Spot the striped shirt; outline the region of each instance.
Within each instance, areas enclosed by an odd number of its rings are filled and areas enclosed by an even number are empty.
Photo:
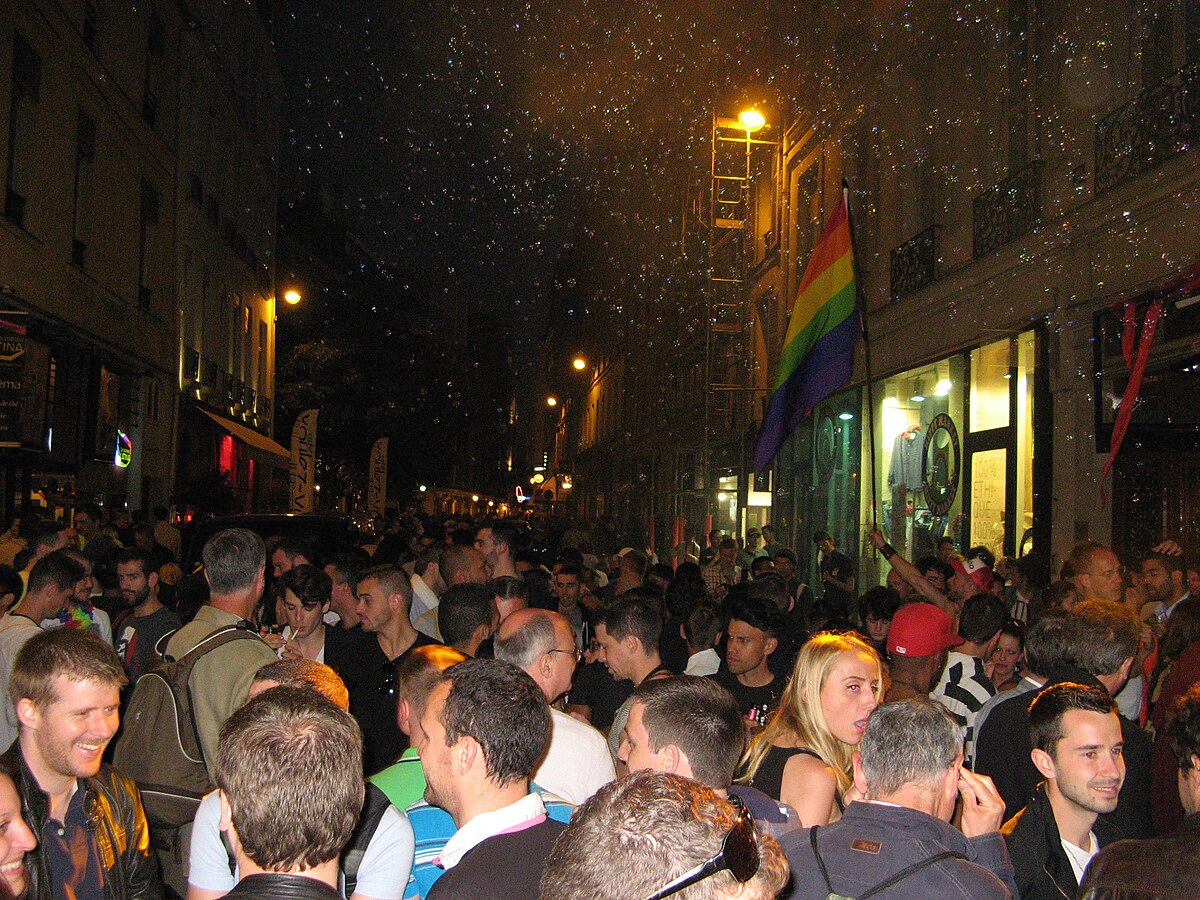
[[[946,665],[936,686],[930,694],[930,698],[942,704],[951,714],[962,730],[965,752],[973,752],[975,718],[980,709],[997,691],[985,671],[983,660],[957,651],[949,651]]]
[[[406,813],[413,828],[415,840],[415,855],[408,886],[404,894],[405,900],[425,897],[435,883],[446,871],[434,862],[440,855],[447,842],[455,833],[457,829],[449,813],[422,800],[408,807]],[[535,788],[542,797],[548,818],[565,824],[569,822],[575,807],[552,793]]]

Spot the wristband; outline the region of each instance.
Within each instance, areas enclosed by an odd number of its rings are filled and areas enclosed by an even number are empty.
[[[880,549],[880,554],[889,562],[896,553],[895,548],[890,545],[890,543],[885,542]]]

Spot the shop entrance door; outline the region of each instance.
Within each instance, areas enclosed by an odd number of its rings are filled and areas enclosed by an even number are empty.
[[[1172,539],[1181,544],[1188,559],[1193,561],[1200,552],[1200,452],[1171,453],[1121,452],[1114,469],[1112,515],[1113,549],[1126,564],[1134,564],[1161,540]]]

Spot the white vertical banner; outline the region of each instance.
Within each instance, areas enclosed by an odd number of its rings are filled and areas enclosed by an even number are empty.
[[[367,510],[368,514],[372,519],[382,519],[385,510],[387,491],[388,437],[381,437],[374,444],[370,455],[369,466],[368,502]]]
[[[290,510],[294,513],[305,513],[312,512],[314,508],[316,478],[315,473],[317,425],[318,409],[310,409],[302,412],[297,418],[292,431],[291,448]]]

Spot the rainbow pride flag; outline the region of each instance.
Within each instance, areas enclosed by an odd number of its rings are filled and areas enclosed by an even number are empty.
[[[755,445],[754,464],[757,471],[766,469],[788,436],[814,407],[845,384],[852,375],[855,346],[863,331],[856,290],[851,236],[846,197],[847,191],[843,190],[842,200],[828,221],[804,273],[790,319],[772,395]]]

